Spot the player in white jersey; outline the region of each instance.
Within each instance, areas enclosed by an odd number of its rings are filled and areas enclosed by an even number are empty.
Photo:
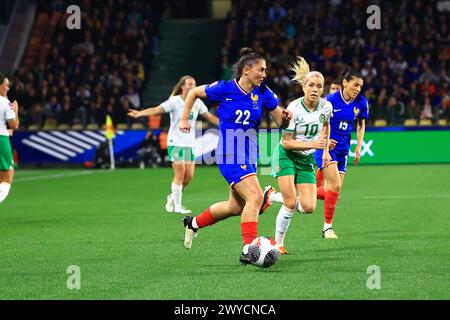
[[[292,69],[295,73],[294,81],[300,83],[305,95],[291,102],[287,109],[292,112],[293,116],[288,128],[284,130],[280,143],[276,149],[272,161],[273,174],[276,178],[281,192],[283,205],[280,209],[276,219],[276,227],[275,238],[281,254],[287,254],[284,243],[286,233],[296,207],[301,213],[313,213],[316,208],[316,182],[314,166],[315,162],[313,155],[316,149],[324,149],[323,156],[324,164],[332,160],[328,152],[329,144],[329,122],[332,115],[332,104],[321,97],[324,89],[324,77],[320,72],[314,71],[310,72],[308,63],[300,56]],[[300,196],[297,202],[297,192]]]
[[[130,109],[129,116],[135,118],[165,113],[170,113],[170,126],[167,140],[169,161],[171,161],[174,175],[171,187],[171,194],[167,195],[166,211],[184,214],[192,213],[182,205],[182,194],[185,189],[193,178],[195,167],[195,156],[194,152],[195,144],[195,130],[188,133],[181,132],[179,128],[179,123],[184,106],[186,97],[190,89],[197,87],[194,77],[186,75],[182,77],[175,86],[169,99],[157,106],[138,111]],[[205,104],[198,98],[189,116],[189,122],[194,127],[199,114],[214,125],[218,125],[219,121],[217,117],[209,112]]]
[[[7,95],[10,88],[9,80],[2,74],[0,74],[0,203],[5,200],[9,193],[13,179],[14,171],[14,165],[12,152],[9,138],[10,134],[7,127],[7,123],[11,129],[17,129],[19,125],[18,110],[18,105],[16,101],[12,103],[8,100]]]

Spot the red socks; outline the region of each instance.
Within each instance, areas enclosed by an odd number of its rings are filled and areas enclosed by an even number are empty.
[[[332,223],[332,221],[334,214],[336,206],[337,201],[339,196],[339,193],[330,190],[325,193],[324,210],[324,215],[325,223],[330,224]]]
[[[257,237],[258,227],[258,223],[256,222],[242,222],[241,224],[241,228],[243,243],[244,245],[249,244]]]
[[[207,208],[204,212],[199,215],[195,217],[196,221],[197,224],[199,229],[213,224],[216,222],[213,216],[212,216],[210,208]]]
[[[258,222],[241,222],[241,229],[242,237],[244,245],[249,244],[257,237],[258,227]],[[209,208],[199,215],[195,217],[196,223],[199,229],[213,224],[216,222],[213,216],[212,216],[210,208]]]
[[[323,183],[324,178],[323,175],[322,171],[320,170],[319,169],[316,175],[316,184],[317,188],[321,187]]]
[[[326,193],[324,189],[325,188],[321,186],[317,188],[317,199],[323,200],[325,199],[325,195]]]

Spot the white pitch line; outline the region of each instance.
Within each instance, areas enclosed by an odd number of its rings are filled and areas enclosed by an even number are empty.
[[[79,176],[87,175],[92,174],[96,172],[104,172],[105,170],[97,171],[86,171],[78,172],[64,173],[41,176],[40,176],[21,178],[14,179],[13,183],[31,181],[40,180],[55,179],[68,177]]]

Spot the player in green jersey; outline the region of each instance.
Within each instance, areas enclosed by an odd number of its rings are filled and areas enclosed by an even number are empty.
[[[19,125],[18,110],[18,105],[15,100],[12,104],[7,97],[7,94],[10,89],[9,79],[2,74],[0,74],[0,203],[5,200],[9,193],[13,179],[14,171],[14,165],[12,152],[9,138],[10,134],[7,127],[8,124],[11,129],[17,129]]]
[[[304,92],[304,96],[292,101],[287,108],[293,115],[288,128],[283,131],[282,138],[274,153],[273,162],[273,174],[277,179],[278,184],[283,200],[283,204],[277,216],[275,238],[281,254],[286,254],[284,243],[286,233],[296,207],[302,213],[313,213],[316,208],[316,182],[314,166],[315,162],[313,154],[316,149],[324,149],[323,159],[324,163],[332,161],[328,151],[329,145],[329,121],[332,114],[332,104],[321,97],[324,89],[324,77],[320,72],[314,71],[310,72],[308,63],[300,56],[292,68],[295,73],[294,81],[300,83]],[[300,196],[297,202],[297,192]]]

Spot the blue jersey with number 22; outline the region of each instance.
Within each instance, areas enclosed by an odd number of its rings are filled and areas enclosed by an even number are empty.
[[[216,151],[216,159],[228,162],[233,158],[236,163],[256,163],[258,150],[257,133],[261,120],[263,107],[267,108],[269,111],[273,111],[278,105],[280,99],[263,82],[259,87],[255,87],[249,94],[238,84],[238,79],[234,79],[229,81],[217,81],[206,86],[205,90],[208,100],[219,103],[217,113],[219,120],[220,137]]]

